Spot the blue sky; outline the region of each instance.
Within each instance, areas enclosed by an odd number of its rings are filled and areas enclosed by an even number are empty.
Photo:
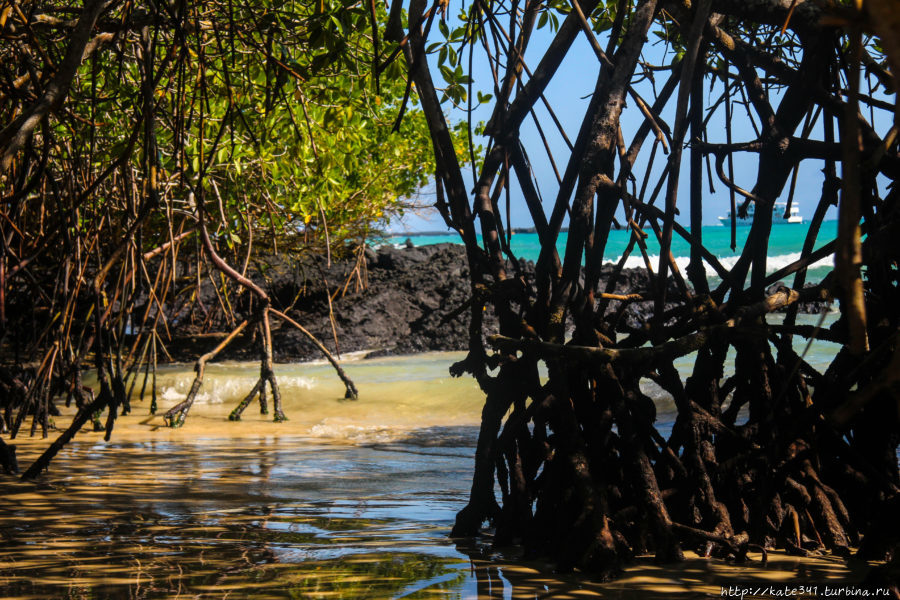
[[[575,140],[599,71],[599,63],[582,32],[578,37],[545,94],[570,140]],[[547,215],[551,211],[557,190],[557,181],[532,119],[527,119],[521,130],[521,137],[532,162]],[[820,196],[823,161],[804,161],[800,168],[794,199],[805,219],[811,217]],[[709,184],[704,174],[704,224],[718,224],[717,217],[728,214],[730,201],[727,187],[714,175],[713,185],[715,193],[709,194]],[[446,231],[446,227],[434,208],[405,215],[401,221],[392,222],[390,229],[395,232]],[[569,156],[568,148],[543,106],[539,103],[535,109],[561,174],[564,170]],[[735,181],[745,189],[752,189],[756,176],[756,154],[735,154]],[[553,35],[550,26],[536,30],[526,55],[526,64],[534,69]],[[493,81],[485,62],[476,49],[473,92],[493,93]],[[511,223],[513,227],[530,227],[532,223],[519,191],[514,185],[511,195]],[[622,119],[626,147],[644,119],[630,98]],[[756,136],[742,108],[735,106],[733,137],[735,142],[754,140]],[[678,220],[687,224],[686,200],[688,196],[687,167],[688,155],[685,151],[678,197],[682,213]],[[666,48],[661,42],[645,50],[644,60],[654,64],[664,64]],[[714,118],[708,128],[709,142],[725,142],[724,120]],[[647,138],[635,168],[639,181],[643,174],[652,143],[652,137]],[[721,95],[721,82],[710,93],[708,77],[704,87],[707,106]],[[418,201],[422,204],[431,204],[434,200],[433,185],[421,191]],[[465,112],[447,104],[446,113],[451,120],[465,120]],[[489,105],[482,105],[473,115],[474,122],[487,120],[490,115]],[[645,82],[635,87],[644,99],[651,103],[653,94],[649,84]],[[674,122],[674,94],[662,116],[671,126]],[[657,180],[664,164],[659,152],[650,185]],[[436,55],[430,55],[436,86],[442,83],[436,67]],[[657,85],[662,86],[668,73],[658,73]],[[471,168],[464,172],[467,185],[472,185]],[[821,127],[817,127],[811,137],[822,139]],[[827,218],[836,218],[836,209],[831,209]],[[605,38],[601,38],[601,46],[606,44]],[[788,196],[786,187],[782,201]]]

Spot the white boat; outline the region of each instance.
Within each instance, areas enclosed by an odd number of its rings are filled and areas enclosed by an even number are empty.
[[[787,217],[784,216],[787,206],[787,202],[776,202],[773,207],[772,224],[803,224],[803,218],[799,213],[799,208],[796,203],[792,203],[790,210]],[[735,222],[739,225],[748,225],[752,224],[756,202],[751,202],[748,207],[746,217],[742,218],[738,215]],[[731,210],[728,215],[718,217],[719,221],[724,225],[729,225],[731,222]]]

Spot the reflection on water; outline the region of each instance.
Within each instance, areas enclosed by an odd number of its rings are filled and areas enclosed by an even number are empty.
[[[429,590],[456,590],[467,576],[468,562],[447,542],[446,535],[464,489],[447,489],[446,481],[466,481],[466,461],[458,457],[426,456],[363,447],[327,446],[299,440],[210,440],[200,443],[160,442],[115,444],[76,443],[59,455],[52,471],[37,484],[9,484],[0,514],[4,539],[0,548],[0,596],[40,598],[215,597],[294,597],[393,598],[414,582],[429,581]]]
[[[467,542],[456,545],[447,537],[456,511],[465,503],[472,457],[472,446],[454,446],[454,432],[433,430],[387,445],[358,446],[328,445],[302,438],[210,439],[201,442],[159,441],[104,444],[85,437],[60,453],[52,471],[35,484],[6,483],[0,518],[0,596],[22,598],[498,598],[670,598],[675,591],[699,598],[719,595],[721,585],[751,582],[845,581],[855,577],[837,558],[799,559],[773,555],[767,568],[758,563],[738,569],[720,562],[695,558],[675,567],[660,567],[643,558],[614,584],[596,584],[572,575],[555,575],[547,565],[520,562],[515,551],[493,552],[486,544]],[[23,454],[39,450],[25,441]]]
[[[183,429],[162,428],[162,416],[146,416],[147,401],[134,401],[134,414],[119,417],[111,444],[102,443],[102,434],[84,430],[58,456],[36,484],[0,478],[0,598],[412,598],[670,598],[676,592],[695,598],[720,597],[722,585],[781,582],[818,584],[861,580],[836,557],[801,559],[772,555],[766,568],[757,563],[741,568],[695,557],[677,566],[661,567],[640,558],[617,583],[596,584],[574,575],[556,575],[548,565],[519,560],[516,551],[496,552],[480,542],[455,544],[446,536],[467,498],[483,395],[471,379],[449,379],[446,368],[461,354],[437,354],[353,362],[346,368],[361,387],[361,401],[347,403],[329,365],[277,365],[288,421],[279,425],[249,409],[242,422],[228,422],[226,416],[258,377],[258,364],[236,363],[209,366],[204,389]],[[188,365],[168,367],[159,374],[163,410],[181,399],[194,376]],[[29,464],[46,446],[46,440],[17,438],[20,464]],[[649,390],[657,402],[660,429],[670,426],[675,414],[663,395]],[[75,408],[68,408],[60,422],[68,422]]]

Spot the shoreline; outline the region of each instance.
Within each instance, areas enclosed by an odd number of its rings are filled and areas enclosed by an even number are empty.
[[[471,294],[464,247],[456,244],[442,243],[404,248],[385,246],[366,250],[364,265],[354,260],[333,260],[329,265],[324,257],[309,256],[297,261],[281,256],[270,257],[252,266],[248,274],[254,282],[266,288],[276,307],[288,313],[311,332],[334,354],[366,352],[368,356],[413,355],[431,351],[464,351],[468,349],[469,302]],[[301,334],[275,320],[273,324],[274,359],[279,362],[314,360],[322,356]],[[225,330],[201,333],[181,326],[168,350],[176,360],[192,362],[224,337]],[[624,268],[612,293],[624,295],[649,291],[651,285],[645,268]],[[252,330],[241,335],[220,355],[220,359],[254,360],[258,355]],[[631,302],[622,315],[622,322],[630,329],[639,329],[652,313],[652,301]],[[489,304],[484,315],[487,330],[498,331],[498,320]],[[518,266],[525,280],[534,279],[534,263],[522,260]],[[605,263],[601,275],[601,287],[614,269],[613,263]],[[801,308],[801,312],[817,313],[825,304],[813,303]],[[672,281],[668,298],[678,301],[680,292]],[[617,309],[613,303],[607,308],[610,313]]]

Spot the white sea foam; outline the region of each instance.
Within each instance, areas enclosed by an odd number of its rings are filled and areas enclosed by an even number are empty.
[[[220,375],[210,376],[208,373],[199,392],[195,399],[195,403],[202,404],[217,404],[241,399],[251,390],[257,379],[255,374],[251,376],[243,374],[232,376]],[[161,399],[168,402],[179,402],[184,400],[192,384],[194,377],[190,374],[186,373],[168,384],[161,386]],[[309,390],[316,386],[317,381],[315,378],[300,376],[285,376],[277,378],[279,388],[282,392],[300,389]]]
[[[175,387],[167,386],[162,389],[162,393],[160,395],[160,399],[165,401],[178,402],[184,399],[187,393],[178,391]]]
[[[283,387],[287,388],[290,387],[304,389],[308,390],[314,388],[317,384],[317,379],[313,377],[297,376],[280,376],[278,380],[279,387]]]
[[[339,362],[343,363],[357,361],[365,359],[366,356],[374,350],[372,349],[366,349],[357,351],[345,352],[340,354]],[[301,364],[312,366],[327,365],[331,363],[325,358],[321,358],[302,362]]]
[[[767,257],[767,273],[773,273],[795,262],[801,258],[800,252],[786,254]],[[644,258],[639,254],[631,254],[625,262],[625,268],[645,267]],[[810,265],[809,270],[829,268],[833,266],[833,255],[829,255]],[[725,269],[732,269],[737,262],[740,256],[718,257],[719,262]],[[682,273],[686,272],[690,260],[689,256],[676,256],[675,261]],[[704,260],[704,266],[708,276],[717,277],[715,269]],[[655,272],[659,263],[659,255],[649,255],[651,265]],[[618,263],[620,257],[611,262]]]

